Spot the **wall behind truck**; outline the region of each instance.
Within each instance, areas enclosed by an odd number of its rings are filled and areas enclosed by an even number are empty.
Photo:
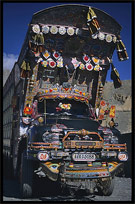
[[[131,85],[132,81],[130,80],[122,80],[122,86],[119,88],[115,89],[113,85],[113,82],[106,82],[104,89],[104,91],[103,96],[106,101],[109,102],[110,105],[115,105],[116,107],[116,113],[115,122],[118,123],[118,128],[122,134],[132,133],[132,102],[131,89]]]
[[[14,70],[13,68],[7,80],[3,89],[3,148],[4,154],[9,155],[11,151],[11,147],[10,149],[11,144],[12,130],[13,114],[12,101],[12,97],[14,94],[15,85],[14,80]]]

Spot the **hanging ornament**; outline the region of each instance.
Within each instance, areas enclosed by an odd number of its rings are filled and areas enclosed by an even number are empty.
[[[60,57],[60,53],[55,51],[53,52],[53,56],[56,60],[57,59]]]
[[[94,68],[95,71],[99,71],[100,69],[100,65],[98,63]]]
[[[40,57],[37,62],[38,63],[42,62],[44,60]]]
[[[120,76],[117,70],[111,62],[112,71],[111,69],[111,79],[113,80],[114,88],[118,88],[122,86],[122,83],[120,79]]]
[[[40,56],[40,52],[33,52],[35,56],[35,57],[39,57]]]
[[[127,53],[126,48],[124,44],[120,38],[120,36],[117,36],[117,41],[116,46],[118,58],[120,61],[125,60],[127,60],[129,58]]]
[[[54,61],[50,58],[48,61],[49,62],[49,66],[52,68],[55,68],[56,66],[56,62]]]
[[[113,42],[116,43],[117,39],[117,37],[115,35],[113,38]]]
[[[33,111],[33,109],[31,107],[27,106],[26,106],[23,111],[25,115],[31,115]]]
[[[99,64],[99,59],[95,57],[92,57],[92,59],[95,64]]]
[[[24,59],[21,66],[21,68],[24,70],[26,70],[26,63]]]
[[[41,63],[43,67],[47,67],[48,66],[48,62],[46,60],[42,60]]]
[[[61,56],[57,61],[57,67],[61,67],[59,68],[63,67],[63,58]]]
[[[78,35],[79,33],[79,28],[76,28],[75,34]]]
[[[77,57],[73,58],[72,58],[71,62],[74,66],[75,69],[80,65],[79,61],[75,58]]]
[[[31,69],[30,64],[31,63],[27,62],[27,70],[30,71]]]
[[[88,55],[84,54],[83,59],[86,63],[90,61],[90,57]]]
[[[111,106],[110,110],[109,115],[110,118],[114,118],[115,116],[115,106]]]
[[[94,35],[92,35],[93,40],[94,39],[97,39],[98,35],[96,34]]]
[[[88,71],[92,71],[93,69],[93,65],[89,63],[86,64],[86,68]]]
[[[32,26],[32,28],[33,32],[39,34],[40,32],[40,26],[36,24]]]
[[[106,104],[107,103],[103,100],[101,100],[100,104],[101,106],[105,106]]]
[[[104,115],[99,115],[98,120],[103,120],[104,119]]]
[[[87,14],[87,24],[91,33],[92,36],[98,33],[100,29],[100,27],[97,20],[97,17],[94,11],[90,6],[89,9],[89,10]]]
[[[49,56],[50,58],[50,52],[49,54],[48,50],[44,50],[46,51],[43,53],[42,53],[46,60]]]
[[[85,70],[85,66],[82,62],[81,64],[80,62],[79,67],[81,70]]]

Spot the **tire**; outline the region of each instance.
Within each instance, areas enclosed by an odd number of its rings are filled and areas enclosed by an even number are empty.
[[[12,162],[12,158],[9,156],[4,156],[3,159],[4,157],[3,162],[3,167],[4,177],[8,179],[13,179],[13,171]]]
[[[17,144],[15,143],[13,147],[13,155],[12,162],[13,170],[13,174],[14,178],[17,178],[17,153],[18,155],[17,148]]]
[[[24,198],[31,198],[33,193],[33,162],[31,160],[27,160],[26,155],[25,153],[22,153],[21,158],[20,173],[20,185],[21,197]]]
[[[99,183],[101,184],[97,187],[99,195],[105,196],[109,196],[113,193],[114,187],[114,178],[110,178],[112,179],[108,178],[110,179],[103,181],[100,179]]]

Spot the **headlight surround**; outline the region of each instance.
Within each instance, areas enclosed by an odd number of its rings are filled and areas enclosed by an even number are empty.
[[[37,158],[41,161],[47,161],[49,159],[49,155],[48,152],[40,152],[37,154]]]
[[[121,161],[127,161],[128,159],[128,154],[125,152],[119,152],[118,155],[118,159]]]

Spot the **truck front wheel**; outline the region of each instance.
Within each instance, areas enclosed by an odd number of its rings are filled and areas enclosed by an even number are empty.
[[[29,198],[32,197],[33,181],[33,162],[30,160],[28,160],[25,153],[22,153],[21,158],[20,173],[20,183],[21,197],[25,198]]]
[[[105,180],[100,179],[97,187],[99,195],[108,196],[109,196],[113,193],[114,187],[114,178],[110,177],[112,178],[109,178]]]

